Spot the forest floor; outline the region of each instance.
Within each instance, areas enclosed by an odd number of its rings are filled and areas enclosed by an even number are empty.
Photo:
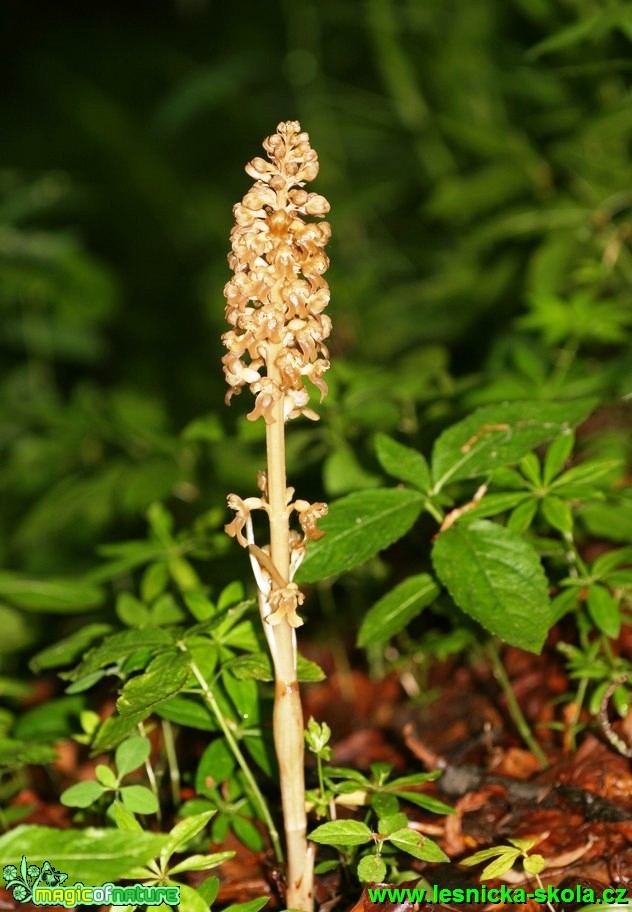
[[[442,818],[409,804],[404,807],[413,828],[433,838],[454,862],[450,864],[430,864],[409,858],[405,866],[419,875],[405,885],[414,887],[421,876],[442,889],[480,887],[481,866],[461,867],[458,860],[513,838],[538,838],[533,851],[543,856],[547,864],[540,877],[543,884],[564,889],[589,886],[599,898],[607,887],[627,887],[628,902],[632,897],[632,762],[613,748],[597,725],[590,724],[578,735],[576,751],[571,750],[568,724],[576,707],[560,699],[572,686],[564,671],[560,654],[549,645],[540,658],[506,647],[502,657],[514,693],[549,762],[545,770],[517,736],[503,693],[486,665],[451,660],[433,665],[427,685],[434,699],[422,700],[407,677],[372,680],[363,668],[337,669],[329,651],[315,647],[306,651],[328,671],[326,681],[304,686],[305,716],[328,722],[332,730],[333,764],[366,771],[371,763],[383,761],[393,764],[398,775],[442,769],[441,778],[420,788],[454,807],[454,814]],[[231,836],[227,843],[207,849],[235,849],[236,855],[217,870],[221,885],[214,909],[269,895],[268,911],[285,908],[281,872],[275,868],[270,852],[253,853]],[[315,895],[320,912],[369,912],[374,904],[353,878],[340,869],[317,877]],[[63,828],[72,825],[72,812],[34,789],[25,789],[15,801],[35,805],[25,822]],[[74,743],[60,753],[68,784],[86,776],[86,766],[95,766]],[[503,884],[532,893],[538,885],[518,864],[501,879],[486,881],[487,889]],[[502,904],[428,903],[426,909],[502,909]],[[628,744],[632,744],[632,712],[613,724],[614,731]],[[16,903],[7,892],[0,892],[0,910],[29,912],[29,905]],[[548,912],[572,912],[585,902],[552,902]],[[413,910],[413,902],[379,903],[385,912]],[[632,630],[626,628],[619,643],[622,654],[632,653]],[[517,912],[547,908],[532,899],[511,906]],[[203,746],[203,732],[197,747],[194,739],[181,746],[193,758]],[[70,769],[74,759],[82,768]]]

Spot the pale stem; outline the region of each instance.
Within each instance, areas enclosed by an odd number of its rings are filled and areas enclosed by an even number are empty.
[[[273,656],[275,675],[275,697],[273,717],[274,742],[279,767],[281,794],[286,840],[287,868],[287,908],[310,912],[313,908],[313,846],[308,847],[306,832],[304,765],[304,723],[297,678],[296,661],[296,635],[288,620],[284,618],[272,628],[275,645]],[[284,403],[282,395],[274,407],[274,421],[266,424],[267,472],[271,554],[272,562],[283,580],[288,581],[290,568],[289,529],[285,459]],[[281,385],[281,378],[275,361],[282,346],[274,345],[269,348],[266,363],[267,375]],[[278,586],[273,580],[273,589]]]
[[[163,742],[167,759],[172,796],[174,807],[178,807],[180,800],[180,774],[173,730],[170,722],[165,719],[161,719],[161,725],[163,736]]]
[[[190,668],[199,685],[208,706],[219,725],[234,756],[251,790],[251,794],[259,808],[260,813],[269,833],[277,861],[281,861],[283,857],[279,837],[268,807],[250,768],[240,748],[236,738],[221,710],[208,683],[190,652],[189,654]],[[185,646],[179,644],[182,651],[187,651]]]

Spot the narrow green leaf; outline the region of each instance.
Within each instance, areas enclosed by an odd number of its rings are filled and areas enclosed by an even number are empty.
[[[337,574],[362,564],[403,536],[412,526],[422,510],[424,499],[420,493],[403,489],[378,489],[370,491],[353,493],[336,501],[330,506],[328,515],[320,521],[319,527],[325,534],[323,538],[308,545],[306,557],[297,574],[297,581],[314,582]]]
[[[198,854],[190,856],[169,869],[169,876],[188,871],[203,871],[216,867],[225,861],[235,856],[235,851],[226,851],[206,855]]]
[[[388,474],[397,479],[413,485],[424,493],[429,490],[431,482],[429,466],[423,455],[414,449],[398,442],[384,434],[377,434],[375,440],[376,454],[381,466]]]
[[[216,810],[210,810],[190,816],[177,823],[171,831],[161,852],[161,857],[166,863],[174,853],[181,851],[192,838],[202,831],[216,814]]]
[[[561,472],[573,449],[575,440],[575,435],[571,430],[562,434],[550,444],[547,450],[543,470],[543,481],[545,485],[549,485],[554,478]]]
[[[432,559],[437,574],[447,588],[457,605],[492,633],[511,644],[535,653],[540,652],[551,624],[551,607],[548,594],[548,583],[537,555],[533,548],[511,530],[485,520],[466,525],[456,525],[440,535],[433,546]]]
[[[557,478],[551,485],[551,489],[563,494],[566,487],[575,487],[579,485],[590,485],[602,479],[621,467],[621,460],[617,459],[603,459],[601,460],[592,460],[573,467]]]
[[[269,901],[269,897],[260,897],[249,901],[229,906],[223,912],[259,912]]]
[[[507,852],[499,857],[484,868],[480,875],[481,881],[500,877],[506,873],[512,868],[520,854],[519,850],[515,850],[515,854]]]
[[[322,844],[337,846],[348,846],[361,845],[371,841],[371,831],[367,825],[359,821],[351,820],[339,820],[325,823],[317,827],[308,837],[312,841]]]
[[[548,495],[543,500],[541,506],[542,514],[547,521],[552,527],[565,534],[571,533],[573,526],[573,516],[568,503],[560,498],[553,495]]]
[[[444,431],[436,441],[432,457],[432,474],[435,493],[442,489],[447,483],[488,473],[499,467],[517,463],[522,457],[544,442],[558,436],[584,419],[596,405],[595,401],[586,399],[560,403],[529,401],[484,406],[460,422]]]
[[[218,894],[220,885],[218,876],[212,875],[204,880],[197,888],[197,892],[205,902],[207,906],[207,909],[212,906]]]
[[[428,574],[420,574],[408,578],[396,586],[369,609],[362,622],[358,636],[358,645],[362,647],[385,642],[401,630],[426,607],[436,599],[440,590],[433,578]]]
[[[538,508],[538,501],[532,497],[522,503],[513,510],[507,522],[507,528],[518,534],[524,534],[531,525]]]
[[[143,832],[143,828],[136,818],[134,817],[132,813],[125,809],[119,801],[115,801],[113,807],[113,815],[118,829],[136,833]]]

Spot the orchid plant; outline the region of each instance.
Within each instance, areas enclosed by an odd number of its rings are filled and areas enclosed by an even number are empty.
[[[285,423],[302,415],[313,420],[319,417],[309,406],[310,396],[305,384],[306,378],[320,390],[321,400],[328,390],[322,376],[330,365],[325,341],[330,334],[331,320],[324,312],[329,300],[329,288],[323,276],[329,262],[324,250],[332,232],[328,223],[309,218],[325,216],[330,206],[324,197],[303,188],[318,175],[318,159],[298,121],[286,121],[263,144],[269,160],[254,158],[245,169],[256,182],[234,209],[236,223],[231,233],[232,250],[228,260],[234,275],[225,288],[227,321],[232,327],[222,337],[228,352],[222,360],[228,385],[227,402],[246,385],[255,396],[255,406],[248,416],[252,422],[262,417],[266,425],[267,470],[258,475],[259,496],[243,498],[229,493],[228,502],[236,517],[224,528],[248,551],[257,586],[260,613],[275,672],[274,739],[279,768],[287,853],[287,907],[309,911],[313,905],[313,845],[308,846],[306,830],[303,717],[297,679],[296,629],[304,623],[297,612],[305,597],[293,578],[306,553],[306,542],[322,537],[316,522],[327,513],[327,504],[294,499],[294,489],[286,486]],[[252,512],[264,511],[269,523],[269,545],[255,542]],[[301,531],[289,526],[294,513]]]

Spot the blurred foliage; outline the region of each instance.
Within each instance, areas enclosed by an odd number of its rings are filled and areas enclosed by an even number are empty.
[[[379,484],[380,474],[370,443],[376,431],[397,435],[425,451],[443,427],[476,406],[507,399],[556,400],[592,395],[609,402],[627,395],[632,377],[630,350],[632,61],[632,12],[626,2],[582,0],[444,0],[370,0],[354,3],[279,0],[249,7],[246,16],[204,0],[164,0],[153,4],[9,4],[4,13],[1,72],[12,93],[0,112],[3,146],[0,180],[0,496],[0,561],[15,572],[62,582],[94,566],[98,547],[144,535],[144,513],[154,501],[167,501],[178,523],[221,529],[226,492],[249,493],[260,461],[262,429],[244,421],[245,402],[226,410],[220,360],[231,207],[249,186],[242,169],[280,119],[300,118],[322,160],[317,189],[332,201],[332,389],[317,427],[296,426],[289,436],[289,471],[302,497],[320,499]],[[591,456],[629,457],[629,420],[620,405],[584,444]],[[7,598],[13,646],[32,639]],[[230,579],[241,557],[231,548],[216,572],[220,583]],[[597,504],[586,508],[587,527],[612,526]],[[207,556],[223,551],[216,536]]]

